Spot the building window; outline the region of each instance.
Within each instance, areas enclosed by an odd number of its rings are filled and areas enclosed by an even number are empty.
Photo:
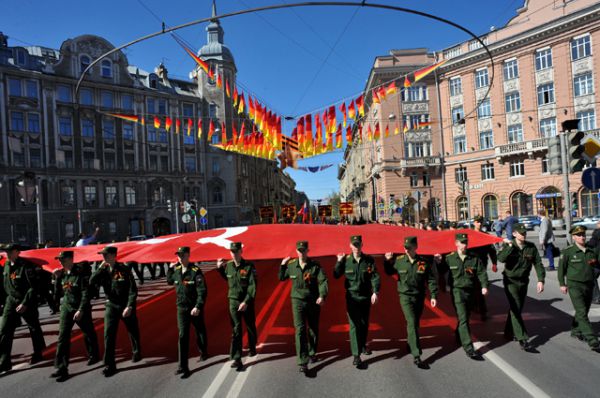
[[[32,148],[31,150],[30,148],[30,167],[35,168],[41,168],[42,166],[41,150],[36,148]]]
[[[487,87],[489,84],[489,80],[488,71],[486,67],[485,69],[481,69],[476,71],[475,74],[475,85],[476,89]]]
[[[210,105],[209,103],[209,118],[213,119],[217,118],[218,107],[217,106],[215,103],[211,103]]]
[[[413,148],[413,157],[423,157],[424,155],[424,143],[422,142],[417,142],[412,144]]]
[[[549,172],[548,159],[545,155],[542,159],[542,173],[544,174]]]
[[[92,90],[88,89],[81,89],[79,94],[80,96],[80,104],[85,105],[92,106],[94,103],[93,98],[93,94]]]
[[[14,131],[25,131],[24,115],[23,112],[18,112],[15,111],[11,112],[11,130]]]
[[[464,153],[467,151],[466,142],[466,136],[462,135],[463,136],[458,136],[454,137],[454,153],[457,154]]]
[[[167,113],[167,104],[166,100],[162,99],[159,99],[158,102],[158,113],[162,115],[166,115]]]
[[[33,98],[37,99],[38,97],[38,86],[37,81],[28,80],[26,83],[26,96],[29,98]]]
[[[418,175],[416,172],[412,172],[410,175],[410,186],[413,187],[417,187],[419,179],[418,180]]]
[[[195,136],[193,132],[193,128],[192,127],[192,131],[188,136],[187,132],[184,136],[183,139],[184,144],[189,145],[193,145],[195,142]],[[187,130],[187,125],[186,128]]]
[[[593,94],[594,91],[592,73],[590,72],[581,75],[575,76],[574,81],[574,94],[576,97],[581,96]]]
[[[160,156],[161,167],[161,171],[166,172],[170,171],[169,170],[169,157],[167,156]]]
[[[515,79],[519,77],[518,62],[516,59],[511,59],[513,60],[508,60],[504,62],[503,68],[504,80],[508,80]]]
[[[110,221],[108,224],[108,228],[109,234],[114,235],[117,233],[117,223],[114,221]]]
[[[57,87],[57,97],[58,101],[65,102],[72,102],[72,97],[71,88],[68,86],[60,85],[58,86]]]
[[[417,86],[412,86],[407,89],[402,90],[402,97],[403,101],[408,102],[427,101],[428,97],[427,86],[421,85]]]
[[[551,103],[554,103],[554,85],[553,83],[549,83],[547,84],[541,85],[537,87],[538,104],[539,106]]]
[[[552,137],[557,135],[557,127],[556,118],[548,118],[540,120],[540,132],[542,137]]]
[[[106,60],[106,59],[101,62],[101,76],[109,78],[112,77],[112,64],[110,60]]]
[[[89,186],[84,186],[84,203],[86,207],[95,207],[97,202],[97,193],[96,188],[95,186],[91,186],[87,185]]]
[[[498,201],[496,196],[488,194],[488,195],[484,196],[483,201],[483,216],[489,220],[493,220],[498,218],[499,213],[498,212]]]
[[[460,167],[455,169],[455,179],[456,183],[460,183],[465,182],[468,180],[467,175],[467,171],[466,167]]]
[[[158,171],[158,156],[156,155],[150,155],[149,157],[149,161],[148,166],[149,170],[154,171]]]
[[[101,106],[105,108],[113,108],[114,106],[114,97],[112,92],[106,91],[102,91],[101,94]]]
[[[196,157],[192,155],[193,156],[185,156],[185,171],[188,172],[195,172],[196,170]]]
[[[491,117],[492,116],[491,109],[491,102],[489,98],[486,98],[486,99],[482,101],[477,110],[478,119],[482,119]]]
[[[572,60],[574,61],[591,55],[591,48],[590,35],[587,35],[571,40],[571,50]]]
[[[9,95],[11,96],[15,96],[19,97],[22,96],[21,80],[12,78],[9,78],[8,81]]]
[[[468,200],[466,197],[462,196],[457,199],[457,212],[459,220],[465,220],[468,218],[469,212],[468,204]]]
[[[65,136],[72,136],[72,119],[69,115],[69,117],[61,116],[63,117],[59,117],[59,134]]]
[[[462,54],[462,48],[459,46],[455,46],[457,47],[454,47],[444,51],[444,59],[450,59],[458,56]]]
[[[27,116],[27,131],[33,133],[38,133],[41,131],[40,128],[40,115],[36,113],[28,113]]]
[[[63,151],[64,155],[64,165],[63,167],[69,168],[73,168],[74,164],[73,163],[73,151]]]
[[[600,195],[598,190],[592,191],[584,187],[581,191],[581,209],[583,217],[587,217],[594,216],[598,214],[599,204],[599,195]]]
[[[508,126],[508,142],[511,143],[523,142],[523,132],[522,125],[520,124],[515,124],[517,125],[512,125]]]
[[[135,155],[132,153],[125,153],[124,156],[124,166],[125,170],[134,170],[135,168]]]
[[[133,134],[134,129],[133,124],[129,122],[123,122],[122,127],[123,134],[123,138],[126,140],[133,140],[133,138],[134,132]]]
[[[471,51],[472,51],[483,47],[480,41],[478,40],[473,40],[471,42],[470,40],[468,47],[470,52]],[[486,37],[479,38],[483,43],[487,45],[488,43],[488,38]]]
[[[93,137],[94,135],[94,123],[92,119],[88,119],[84,118],[81,122],[81,128],[82,136],[85,137]]]
[[[213,203],[218,204],[222,203],[223,201],[223,194],[220,186],[214,186],[212,190],[212,199]]]
[[[126,205],[129,206],[135,206],[136,204],[136,192],[135,188],[130,186],[126,186],[125,189],[125,193]]]
[[[423,186],[427,187],[431,186],[431,177],[429,173],[428,172],[424,172],[423,175],[422,180],[423,178]]]
[[[91,61],[90,57],[86,56],[87,55],[82,55],[80,58],[80,74],[83,74],[86,68],[90,65]]]
[[[535,58],[536,70],[538,71],[553,67],[552,60],[552,50],[549,48],[536,51]]]
[[[162,143],[168,143],[168,137],[167,133],[165,129],[160,129],[159,132],[159,142]]]
[[[147,106],[147,112],[151,114],[157,113],[156,112],[156,102],[154,98],[147,98],[147,102],[146,100]]]
[[[484,180],[493,180],[495,179],[495,175],[494,164],[488,163],[481,165],[481,179]]]
[[[189,104],[185,103],[182,106],[182,112],[183,116],[191,118],[195,117],[194,116],[194,109],[193,104]]]
[[[529,195],[523,192],[517,192],[512,196],[511,200],[512,214],[517,217],[525,215],[533,214],[533,206],[532,195]]]
[[[215,176],[219,175],[220,171],[220,164],[219,159],[215,158],[213,158],[212,161],[212,174]]]
[[[105,203],[107,207],[118,207],[118,202],[117,187],[115,186],[106,186],[105,189]]]
[[[494,147],[493,136],[493,132],[490,130],[486,131],[481,131],[480,134],[480,148],[481,150],[490,149]]]
[[[148,142],[153,142],[151,143],[157,142],[157,133],[156,129],[152,126],[148,125],[147,128],[147,136]]]
[[[158,87],[158,80],[156,75],[150,75],[149,78],[149,82],[150,88],[157,89]]]
[[[592,130],[596,129],[595,110],[590,110],[584,111],[576,113],[576,119],[580,119],[579,126],[579,130],[583,131]]]
[[[513,93],[507,94],[505,97],[505,108],[507,113],[520,111],[521,107],[520,94],[519,92],[515,92]]]
[[[127,110],[133,110],[133,98],[131,95],[123,94],[121,97],[121,99],[122,109]]]
[[[525,176],[524,164],[524,160],[516,160],[510,162],[510,177],[514,177]]]
[[[22,150],[17,152],[18,151],[14,150],[12,152],[13,164],[14,166],[19,167],[24,167],[25,165],[25,156]]]
[[[464,114],[463,106],[457,106],[459,107],[452,108],[452,119],[455,124],[459,122],[463,118]]]
[[[116,157],[114,152],[105,152],[104,156],[105,164],[105,169],[108,170],[116,170]]]
[[[103,119],[102,121],[103,129],[103,136],[105,139],[112,140],[115,138],[115,133],[114,120],[107,119]]]
[[[454,96],[462,94],[462,81],[461,77],[454,77],[450,79],[449,87],[450,85],[450,96]]]
[[[16,60],[18,65],[24,65],[26,64],[27,52],[21,49],[17,49],[16,52]]]
[[[76,203],[75,198],[75,190],[73,186],[63,186],[61,190],[62,192],[62,200],[63,206],[70,207],[74,207]]]
[[[86,169],[90,169],[94,168],[95,164],[95,156],[94,152],[88,151],[84,151],[83,154],[83,167]]]

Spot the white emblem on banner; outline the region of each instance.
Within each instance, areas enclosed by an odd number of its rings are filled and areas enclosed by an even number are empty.
[[[211,243],[224,248],[229,249],[230,245],[233,241],[228,239],[229,238],[240,235],[247,231],[248,227],[245,226],[241,227],[235,227],[227,228],[223,229],[223,233],[219,236],[202,238],[196,241],[201,244],[206,244]]]

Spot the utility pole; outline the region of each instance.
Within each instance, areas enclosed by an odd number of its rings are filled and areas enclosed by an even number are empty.
[[[465,182],[465,191],[467,199],[467,220],[471,221],[471,208],[470,189],[469,182],[467,179]]]
[[[36,182],[36,207],[37,215],[38,239],[38,243],[44,243],[43,225],[42,210],[41,181],[40,177]]]
[[[179,202],[177,201],[174,202],[175,206],[175,214],[176,228],[176,232],[178,235],[180,231],[179,224]]]
[[[567,134],[563,132],[559,134],[560,138],[561,153],[562,163],[563,187],[563,191],[565,194],[565,207],[566,211],[565,218],[565,226],[567,233],[567,242],[572,243],[571,237],[569,233],[571,226],[572,221],[571,217],[572,207],[570,195],[569,178],[569,161],[567,155],[567,142],[566,144]]]

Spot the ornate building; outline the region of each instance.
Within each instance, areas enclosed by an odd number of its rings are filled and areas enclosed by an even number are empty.
[[[161,64],[151,73],[129,64],[124,52],[119,51],[101,61],[85,78],[79,93],[75,96],[75,82],[92,60],[115,47],[101,37],[86,35],[66,40],[59,50],[40,47],[10,47],[7,36],[0,33],[0,213],[4,227],[0,229],[0,241],[37,242],[36,205],[23,205],[17,183],[25,172],[34,172],[40,188],[44,237],[64,245],[74,240],[79,232],[90,233],[95,225],[101,228],[100,239],[104,241],[119,240],[138,234],[160,235],[175,232],[174,212],[168,212],[168,201],[194,201],[208,210],[208,228],[257,223],[259,205],[284,203],[295,196],[293,180],[279,170],[275,162],[224,152],[208,145],[205,133],[201,140],[197,139],[194,128],[192,134],[167,132],[163,127],[155,129],[152,123],[136,124],[109,117],[105,113],[112,112],[140,115],[150,121],[153,116],[192,119],[194,127],[201,118],[206,132],[211,118],[218,127],[223,122],[230,138],[233,120],[238,117],[222,89],[197,70],[191,72],[189,81],[169,77],[166,66]],[[224,33],[219,20],[213,19],[207,28],[208,40],[198,54],[224,75],[234,88],[237,70],[232,53],[224,43]],[[181,225],[180,231],[193,231],[193,224]],[[220,142],[221,134],[218,130],[213,143]],[[213,17],[217,13],[213,3]]]

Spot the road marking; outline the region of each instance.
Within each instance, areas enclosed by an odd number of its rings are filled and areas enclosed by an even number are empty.
[[[547,394],[525,376],[503,359],[497,354],[490,350],[484,350],[483,356],[491,362],[523,389],[533,397],[538,398],[550,398],[550,395]],[[474,342],[474,346],[477,350],[481,348],[486,344],[481,342]]]
[[[203,395],[202,398],[210,398],[215,397],[218,390],[225,380],[231,369],[229,363],[225,363],[219,371],[213,380],[209,387]]]

